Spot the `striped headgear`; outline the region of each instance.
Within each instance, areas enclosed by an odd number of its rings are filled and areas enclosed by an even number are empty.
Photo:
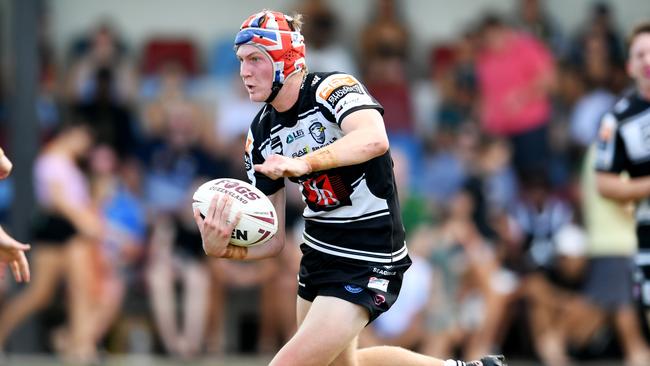
[[[238,33],[235,38],[235,47],[247,44],[256,46],[272,60],[274,73],[272,92],[266,102],[271,102],[276,96],[286,79],[291,75],[305,68],[305,49],[304,38],[301,33],[290,24],[293,18],[280,12],[265,10],[249,17],[243,22]]]

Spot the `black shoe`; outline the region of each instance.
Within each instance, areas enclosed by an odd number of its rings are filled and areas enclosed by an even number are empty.
[[[502,355],[489,355],[482,358],[478,361],[474,361],[466,363],[467,366],[508,366],[505,362],[505,357]]]

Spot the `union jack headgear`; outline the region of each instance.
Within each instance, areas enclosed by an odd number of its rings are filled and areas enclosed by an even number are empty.
[[[243,22],[238,33],[235,38],[235,47],[247,44],[255,46],[268,56],[273,64],[274,75],[272,92],[266,102],[271,102],[276,96],[286,79],[291,75],[305,68],[305,49],[304,38],[299,30],[294,29],[290,23],[293,18],[280,12],[264,10],[249,17]]]

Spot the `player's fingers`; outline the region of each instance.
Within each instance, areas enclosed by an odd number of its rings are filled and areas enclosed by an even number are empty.
[[[3,179],[7,177],[11,173],[13,166],[12,162],[4,155],[2,155],[4,154],[0,155],[0,179]]]
[[[213,218],[217,209],[217,207],[218,203],[221,198],[222,194],[214,194],[212,198],[206,215],[205,218],[206,221],[211,221]]]
[[[20,260],[18,262],[19,270],[21,274],[22,279],[26,282],[30,282],[31,277],[30,272],[29,264],[26,257],[23,252],[22,254],[21,252]]]
[[[268,160],[262,164],[256,164],[255,163],[254,168],[256,171],[261,173],[267,175],[272,171],[275,164],[271,162],[268,161],[272,159],[270,159]]]
[[[256,167],[256,171],[263,174],[272,179],[276,179],[280,176],[275,172],[279,169],[276,167],[270,167],[265,164],[263,165],[259,165]]]
[[[231,231],[236,227],[240,220],[242,215],[241,211],[238,211],[235,216],[233,220],[230,224],[230,231]]]
[[[16,260],[12,260],[9,265],[14,277],[17,282],[22,282],[22,277],[19,266]]]
[[[10,244],[12,247],[21,251],[29,250],[31,247],[30,245],[19,242],[16,240],[12,238],[10,238]]]
[[[193,208],[193,215],[196,223],[201,233],[202,235],[203,233],[203,219],[201,216],[200,210],[197,208]]]
[[[228,202],[231,198],[229,195],[220,195],[220,197],[217,203],[217,204],[213,219],[215,223],[220,222],[222,220],[226,206]]]
[[[231,213],[233,202],[233,198],[229,196],[226,196],[226,198],[221,214],[220,218],[220,222],[226,223],[230,224],[232,223],[229,223],[229,218]]]

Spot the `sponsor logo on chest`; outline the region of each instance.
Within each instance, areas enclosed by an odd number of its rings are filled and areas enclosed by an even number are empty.
[[[294,131],[290,131],[286,138],[286,143],[289,144],[293,143],[295,141],[304,137],[305,136],[305,132],[301,129]]]

